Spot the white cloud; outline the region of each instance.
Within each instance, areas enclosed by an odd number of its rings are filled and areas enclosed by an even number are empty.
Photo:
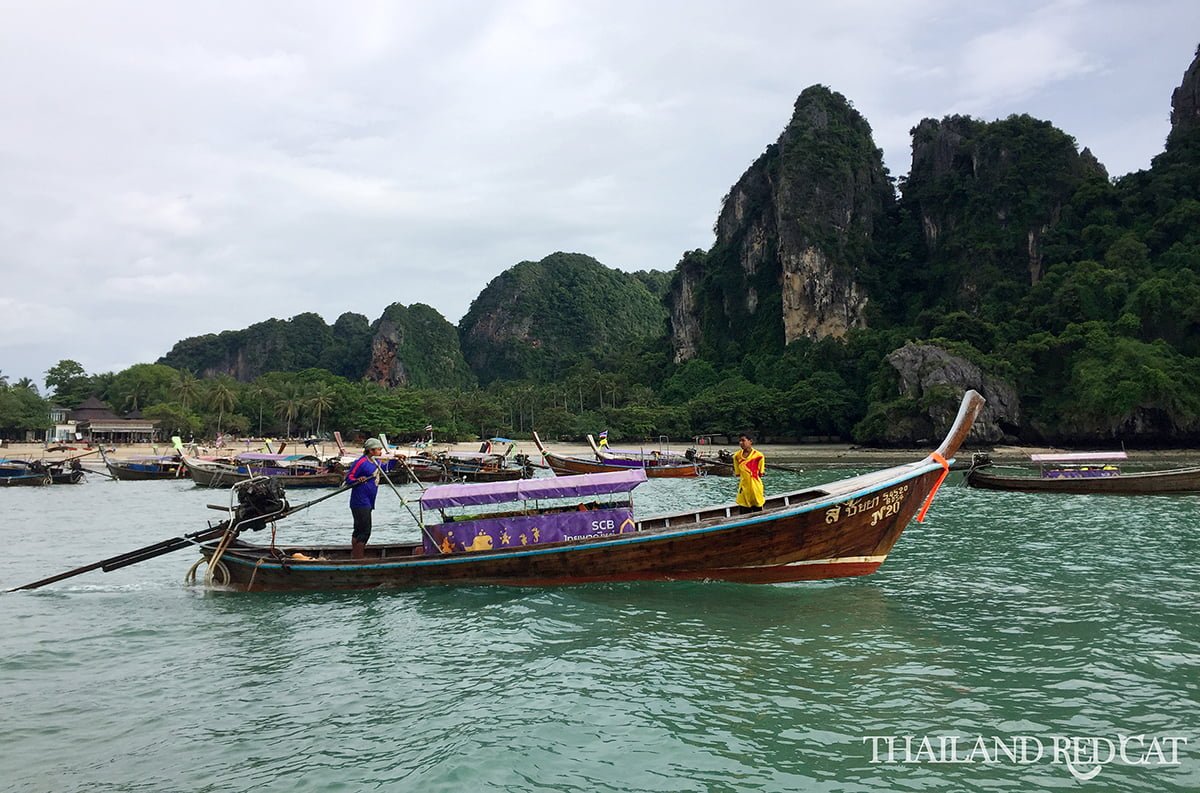
[[[1097,66],[1087,53],[1075,48],[1068,37],[1049,27],[1012,27],[978,36],[967,43],[962,54],[962,93],[980,104],[1019,100],[1051,83],[1081,76],[1096,70]]]
[[[324,3],[24,4],[8,9],[0,34],[0,92],[6,111],[0,130],[0,314],[6,373],[37,373],[67,356],[91,369],[116,368],[163,354],[177,339],[313,309],[331,319],[349,309],[375,317],[389,302],[428,302],[456,322],[488,280],[517,261],[573,249],[626,269],[671,268],[684,250],[708,246],[720,198],[785,125],[799,91],[819,81],[846,95],[870,122],[894,176],[908,171],[909,129],[925,117],[966,111],[988,119],[1025,111],[1061,125],[1118,174],[1147,165],[1166,137],[1169,96],[1193,54],[1200,6],[1175,0],[1142,7],[1110,2],[967,4],[930,0],[884,3],[862,0],[825,7],[797,3],[472,1],[444,4]],[[55,322],[52,332],[28,333],[46,315]]]

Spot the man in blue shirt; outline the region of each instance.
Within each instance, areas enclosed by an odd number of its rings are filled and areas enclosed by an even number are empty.
[[[347,474],[346,484],[351,486],[350,507],[353,517],[352,549],[351,557],[357,559],[365,558],[366,546],[372,531],[372,514],[377,496],[379,476],[382,469],[391,468],[391,463],[380,464],[375,460],[383,453],[383,446],[380,440],[370,437],[364,444],[364,454],[352,465]]]

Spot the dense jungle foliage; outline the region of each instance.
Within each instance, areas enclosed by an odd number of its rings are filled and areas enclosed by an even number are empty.
[[[645,273],[630,275],[607,267],[583,254],[555,253],[537,262],[523,261],[494,278],[474,301],[459,325],[463,354],[481,382],[527,379],[552,383],[582,357],[594,359],[662,334],[667,314],[660,301],[666,278]]]

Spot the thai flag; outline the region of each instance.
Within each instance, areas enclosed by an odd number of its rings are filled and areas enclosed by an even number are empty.
[[[425,426],[424,431],[428,432],[432,432],[433,430],[433,426],[434,425],[430,424]]]
[[[606,440],[608,435],[607,430],[606,430],[599,433],[599,438],[602,440]]]

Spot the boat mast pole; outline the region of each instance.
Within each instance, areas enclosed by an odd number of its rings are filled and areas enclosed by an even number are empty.
[[[416,522],[424,536],[430,540],[431,544],[441,552],[442,552],[436,541],[426,528],[422,520],[414,513],[409,504],[392,482],[385,469],[380,465],[378,469],[382,477],[389,487]],[[422,485],[422,493],[424,489]]]

